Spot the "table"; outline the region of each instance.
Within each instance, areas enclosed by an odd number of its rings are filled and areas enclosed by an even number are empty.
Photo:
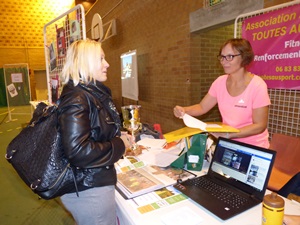
[[[163,225],[161,217],[169,213],[173,210],[179,209],[183,207],[187,207],[200,216],[204,221],[199,224],[212,225],[216,225],[220,224],[225,225],[261,225],[262,209],[262,203],[246,211],[245,212],[225,221],[220,219],[195,202],[189,199],[154,211],[141,215],[132,207],[128,203],[118,192],[116,192],[117,214],[119,221],[119,225]],[[300,203],[290,200],[285,198],[285,214],[293,214],[300,215]],[[270,193],[270,191],[267,191],[266,194]]]
[[[220,224],[225,225],[261,225],[262,209],[262,203],[248,210],[243,213],[236,216],[225,221],[220,219],[197,203],[190,199],[182,201],[172,205],[162,208],[143,214],[141,214],[133,207],[129,203],[130,200],[125,200],[116,190],[117,217],[118,215],[119,223],[121,225],[162,225],[164,224],[161,220],[162,217],[175,211],[188,207],[190,210],[200,216],[203,220],[199,225],[203,224],[208,225],[216,225]],[[284,198],[285,202],[285,214],[291,214],[300,215],[300,203]],[[195,173],[200,176],[206,173],[209,164],[205,163],[202,171]],[[267,189],[266,194],[268,194],[271,192]]]

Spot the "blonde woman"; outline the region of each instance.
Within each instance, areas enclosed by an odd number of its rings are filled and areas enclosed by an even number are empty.
[[[78,185],[79,198],[74,190],[67,194],[61,196],[62,204],[70,211],[78,225],[116,225],[115,198],[116,171],[113,164],[120,159],[125,150],[125,139],[120,137],[120,119],[119,114],[112,100],[110,89],[103,84],[107,79],[107,70],[109,65],[105,59],[105,55],[100,43],[90,40],[80,40],[72,44],[67,50],[66,61],[62,71],[61,78],[64,85],[60,98],[59,109],[59,123],[64,151],[72,166],[82,169],[84,172],[84,181]]]

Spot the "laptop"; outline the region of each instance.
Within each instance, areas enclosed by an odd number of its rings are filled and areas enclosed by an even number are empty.
[[[207,174],[202,176],[187,180],[183,182],[175,184],[174,187],[212,213],[221,219],[226,220],[247,210],[261,203],[265,194],[270,175],[275,159],[276,153],[275,151],[235,141],[233,140],[220,137],[217,141],[213,157]]]

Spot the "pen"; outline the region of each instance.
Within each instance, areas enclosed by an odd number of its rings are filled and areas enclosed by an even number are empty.
[[[182,154],[185,148],[183,148],[178,155],[179,156]]]

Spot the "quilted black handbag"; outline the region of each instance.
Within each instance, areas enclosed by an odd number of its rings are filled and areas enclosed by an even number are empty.
[[[22,179],[31,189],[35,193],[44,199],[51,199],[64,194],[76,191],[78,196],[77,184],[84,179],[83,171],[79,169],[72,167],[65,156],[62,147],[60,134],[58,130],[57,105],[48,106],[44,103],[39,103],[28,126],[23,129],[9,144],[7,148],[5,157],[12,165]]]

